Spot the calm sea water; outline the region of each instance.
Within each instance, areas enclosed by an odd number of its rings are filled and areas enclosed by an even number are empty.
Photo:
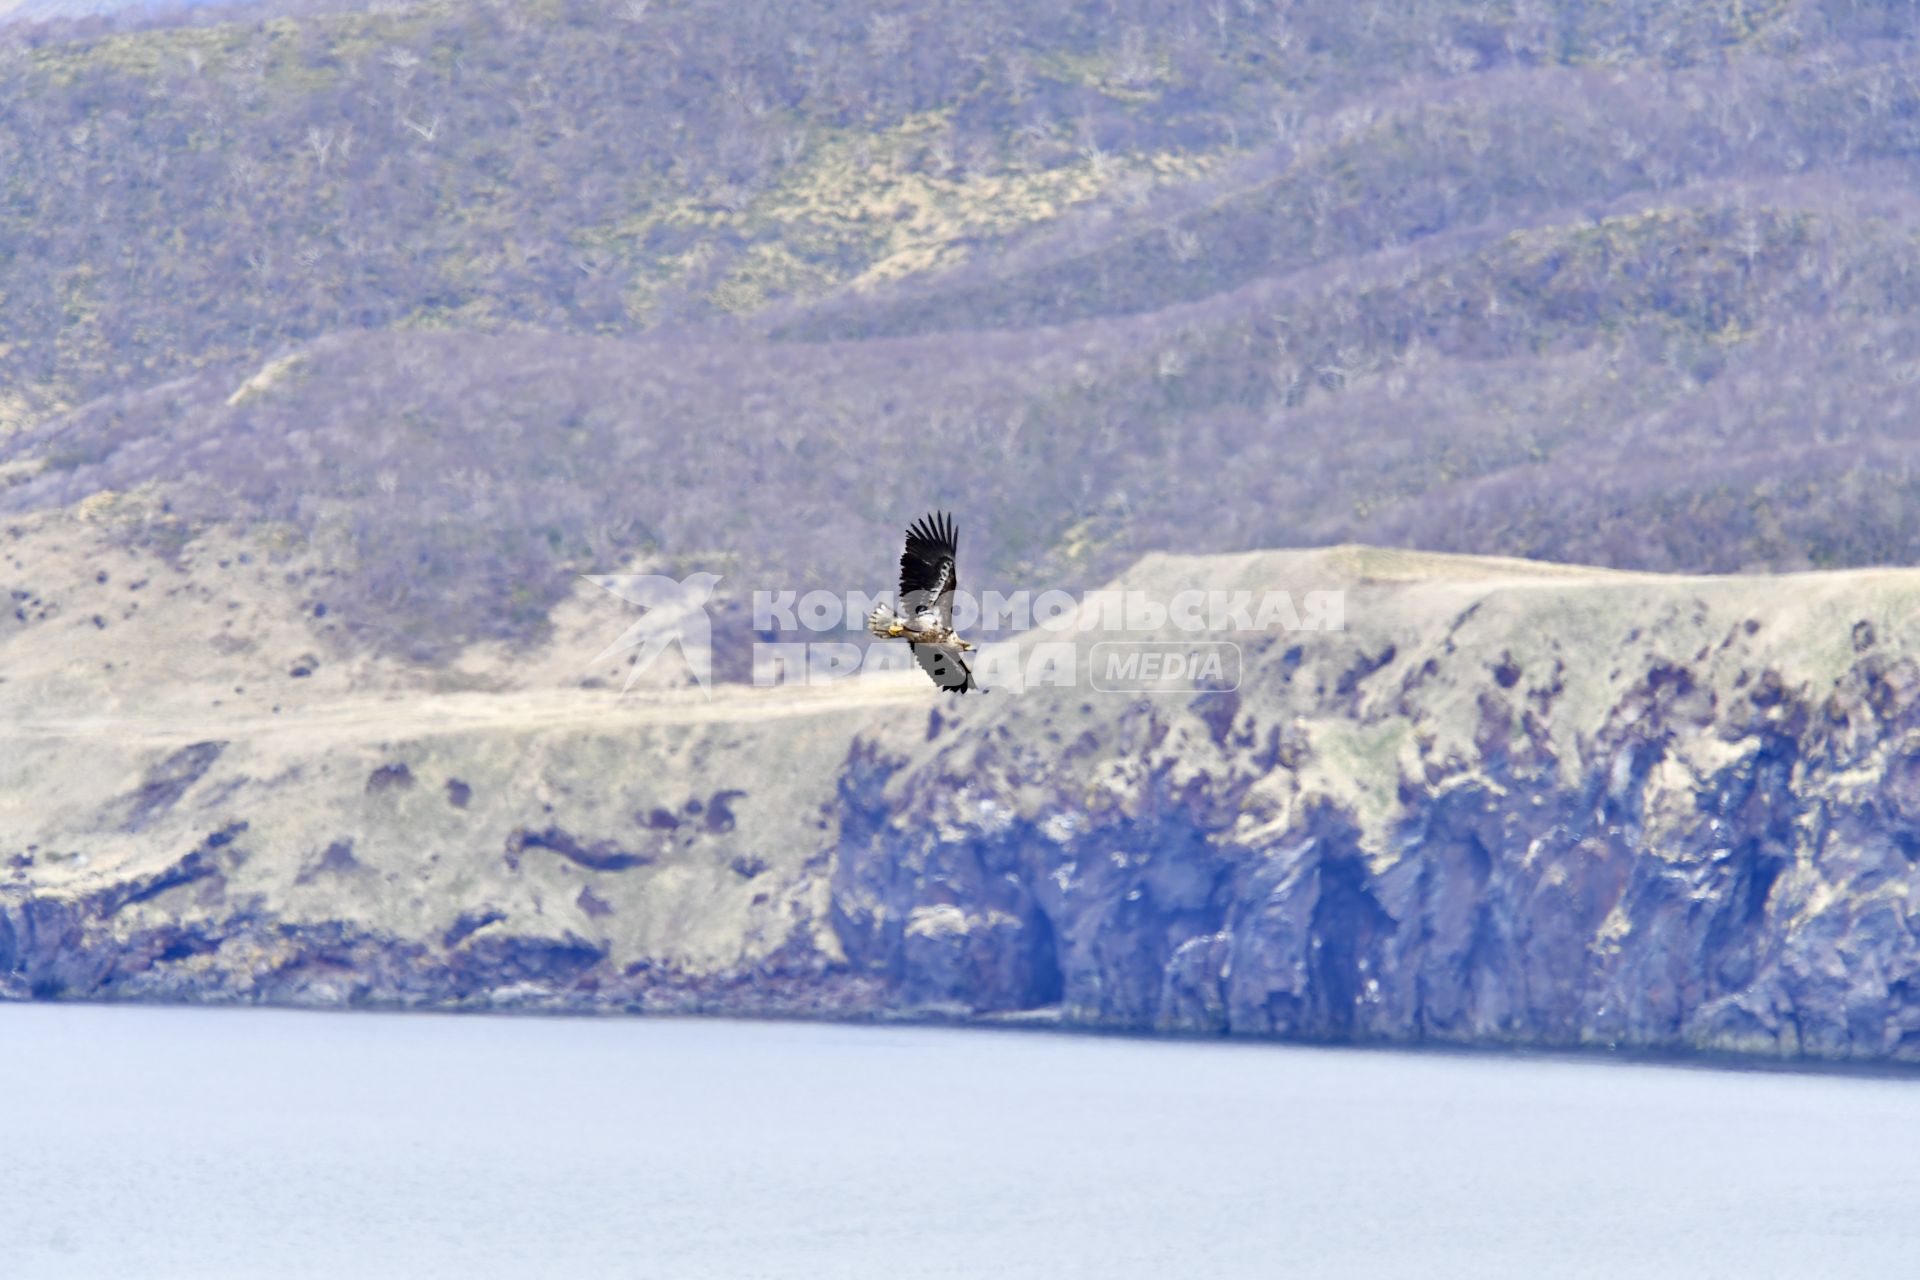
[[[0,1005],[0,1276],[35,1277],[1231,1277],[1856,1276],[1913,1274],[1920,1243],[1920,1081],[1726,1072],[1647,1066],[942,1030],[674,1020],[555,1020]]]

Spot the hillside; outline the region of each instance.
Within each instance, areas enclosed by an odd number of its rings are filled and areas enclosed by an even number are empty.
[[[919,4],[893,9],[571,1],[545,5],[422,3],[366,11],[199,9],[176,17],[0,29],[0,167],[0,514],[60,510],[116,493],[129,545],[174,548],[216,532],[306,547],[340,578],[338,652],[447,660],[475,643],[542,644],[577,574],[649,564],[726,572],[730,629],[753,587],[869,588],[901,523],[933,504],[961,511],[974,582],[1086,587],[1156,549],[1200,553],[1349,540],[1663,570],[1735,572],[1912,562],[1920,552],[1914,473],[1915,48],[1897,5],[1484,6],[1438,2],[1371,16],[1343,5]]]
[[[1756,577],[1670,577],[1346,547],[1141,562],[1119,584],[1144,591],[1337,588],[1346,591],[1346,631],[1238,633],[1246,670],[1236,692],[1103,694],[1083,685],[939,703],[917,674],[800,688],[618,695],[533,681],[497,692],[439,690],[397,667],[288,678],[266,654],[187,640],[227,610],[168,567],[114,562],[107,585],[139,572],[153,606],[126,617],[110,705],[87,693],[86,617],[50,617],[42,639],[7,642],[5,702],[0,970],[11,994],[314,1004],[1041,1017],[1081,1026],[1360,1039],[1709,1049],[1771,1056],[1906,1061],[1916,1057],[1913,750],[1920,700],[1913,659],[1920,576],[1905,570]],[[80,551],[61,527],[26,536]]]

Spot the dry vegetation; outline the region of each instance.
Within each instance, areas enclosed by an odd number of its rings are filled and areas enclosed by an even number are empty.
[[[948,3],[871,6],[559,1],[391,6],[376,12],[201,10],[182,19],[0,29],[0,512],[76,505],[102,492],[143,494],[122,533],[165,552],[227,522],[324,556],[348,583],[339,606],[350,635],[432,658],[470,641],[532,639],[576,573],[650,562],[726,569],[731,585],[878,587],[897,525],[935,503],[963,512],[974,583],[1087,582],[1152,549],[1199,551],[1352,540],[1656,568],[1729,569],[1908,563],[1920,556],[1915,439],[1920,63],[1904,4],[1730,4]]]

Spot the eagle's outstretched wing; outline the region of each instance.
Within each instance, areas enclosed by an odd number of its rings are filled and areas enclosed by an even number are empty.
[[[902,616],[910,619],[930,610],[936,613],[943,630],[952,628],[953,599],[957,584],[956,556],[957,548],[956,532],[950,516],[936,512],[917,521],[909,527],[900,563],[900,599]]]
[[[911,644],[910,648],[916,661],[945,692],[963,693],[976,688],[971,670],[958,647],[942,644]]]

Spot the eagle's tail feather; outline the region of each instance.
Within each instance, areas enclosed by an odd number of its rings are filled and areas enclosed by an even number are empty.
[[[868,630],[875,636],[881,638],[895,638],[899,633],[896,629],[902,621],[887,604],[882,603],[875,606],[868,618]]]

